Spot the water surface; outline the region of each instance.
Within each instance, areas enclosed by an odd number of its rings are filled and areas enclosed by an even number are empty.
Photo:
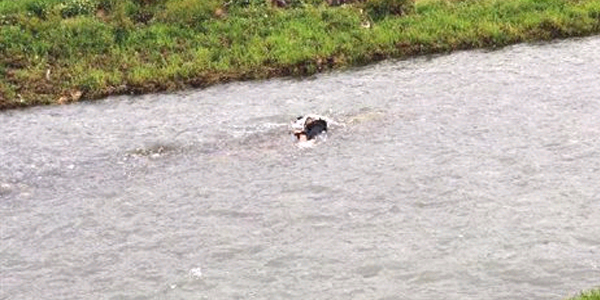
[[[177,94],[111,98],[98,102],[0,112],[0,299],[560,299],[600,284],[600,54],[600,37],[535,45],[519,45],[492,52],[474,51],[402,61],[390,61],[354,70],[324,74],[304,80],[287,79],[229,84]],[[327,141],[307,150],[296,147],[286,125],[303,112],[324,114],[346,125],[332,128]]]

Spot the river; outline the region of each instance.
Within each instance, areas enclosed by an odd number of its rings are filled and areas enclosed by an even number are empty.
[[[472,51],[386,62],[355,69],[327,73],[308,78],[234,83],[171,94],[112,97],[101,101],[0,112],[0,299],[508,299],[563,299],[600,284],[600,36],[549,43],[518,45],[494,51]],[[298,114],[321,113],[341,123],[331,128],[327,140],[309,148],[297,148],[287,126]]]

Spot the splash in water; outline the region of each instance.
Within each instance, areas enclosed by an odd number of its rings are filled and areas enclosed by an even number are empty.
[[[324,142],[327,138],[327,132],[331,124],[337,124],[324,116],[314,115],[299,116],[291,125],[293,135],[294,135],[297,140],[297,145],[302,148],[314,146],[317,142]]]

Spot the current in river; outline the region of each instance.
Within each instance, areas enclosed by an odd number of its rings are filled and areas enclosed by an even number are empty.
[[[0,112],[0,299],[526,299],[563,299],[600,284],[600,36],[539,44],[518,45],[494,51],[472,51],[386,62],[355,69],[327,73],[308,78],[235,83],[172,94],[115,97],[93,102]],[[288,126],[297,116],[310,113],[324,115],[340,123],[330,128],[327,139],[307,148],[297,147]]]

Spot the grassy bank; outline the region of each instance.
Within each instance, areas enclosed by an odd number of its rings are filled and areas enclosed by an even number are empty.
[[[223,81],[265,78],[283,75],[305,75],[332,68],[362,64],[390,57],[398,58],[421,54],[484,47],[497,47],[520,42],[589,35],[600,33],[600,0],[420,0],[395,10],[381,11],[381,3],[389,0],[375,0],[334,7],[321,0],[288,0],[287,8],[280,8],[264,0],[163,0],[0,0],[0,109],[92,99],[114,94],[151,92],[203,86]]]
[[[600,290],[591,290],[593,291],[584,292],[580,295],[569,300],[600,300]]]

